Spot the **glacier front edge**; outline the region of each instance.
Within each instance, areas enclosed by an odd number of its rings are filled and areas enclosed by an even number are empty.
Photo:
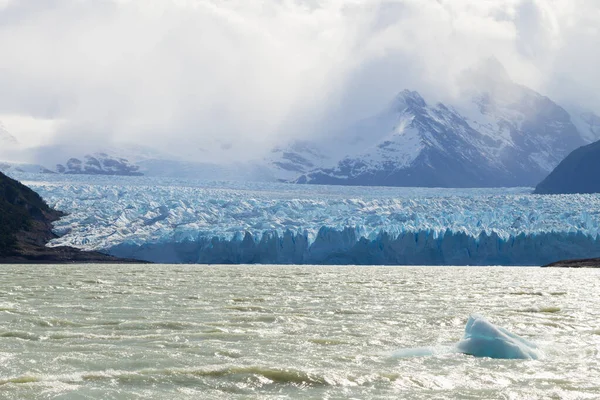
[[[60,236],[51,242],[51,246],[71,246],[86,250],[100,251],[118,256],[165,263],[268,263],[291,264],[461,265],[540,265],[562,259],[600,257],[600,195],[570,195],[546,196],[532,195],[528,188],[474,189],[377,188],[310,186],[285,184],[214,182],[149,178],[99,177],[45,177],[25,180],[51,205],[69,214],[55,223],[55,232]]]

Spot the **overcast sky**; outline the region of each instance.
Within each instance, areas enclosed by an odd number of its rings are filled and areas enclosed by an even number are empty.
[[[442,100],[455,94],[455,74],[492,55],[502,61],[512,78],[568,106],[574,104],[600,112],[600,0],[147,0],[0,0],[0,121],[24,144],[71,143],[77,141],[93,146],[113,140],[143,143],[174,151],[196,152],[210,160],[221,149],[234,158],[252,155],[286,137],[318,135],[378,110],[403,88],[418,90],[429,100]]]

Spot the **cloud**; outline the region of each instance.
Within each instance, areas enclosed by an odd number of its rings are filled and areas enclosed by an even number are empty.
[[[455,78],[459,72],[486,57],[495,56],[503,62],[514,79],[555,97],[599,109],[600,80],[597,76],[600,6],[595,0],[479,0],[266,0],[262,2],[195,0],[0,0],[0,115],[17,115],[44,120],[61,120],[53,139],[58,143],[94,143],[132,141],[166,149],[206,160],[251,157],[285,137],[321,135],[377,110],[403,88],[416,89],[433,98],[442,99],[456,93]]]

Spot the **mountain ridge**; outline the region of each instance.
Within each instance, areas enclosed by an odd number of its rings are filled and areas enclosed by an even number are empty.
[[[464,79],[463,92],[464,99],[452,105],[441,103],[430,104],[416,91],[404,90],[397,95],[382,112],[358,122],[334,136],[336,140],[326,141],[305,141],[303,148],[291,146],[279,153],[280,159],[273,157],[267,160],[276,172],[284,165],[283,160],[309,160],[311,164],[291,163],[300,176],[289,178],[292,173],[289,168],[281,174],[285,180],[297,183],[402,186],[476,187],[534,186],[541,180],[572,150],[587,143],[596,135],[593,114],[586,114],[591,127],[587,132],[580,132],[567,111],[549,98],[512,81],[499,62],[485,65],[489,71],[474,70]],[[314,165],[315,160],[307,151],[309,147],[313,153],[332,154],[322,165]],[[336,159],[336,154],[345,146],[346,154]]]
[[[565,109],[548,97],[513,81],[498,59],[490,58],[474,68],[465,71],[457,81],[458,90],[455,96],[440,102],[427,101],[419,92],[406,89],[398,93],[380,112],[318,137],[308,136],[282,140],[260,159],[226,163],[211,162],[200,157],[175,155],[140,144],[103,145],[97,148],[85,143],[49,146],[30,151],[24,159],[35,161],[31,164],[0,163],[0,170],[7,172],[52,172],[68,174],[181,177],[209,180],[276,181],[306,184],[454,187],[533,187],[543,179],[573,150],[600,138],[600,117],[585,108]]]

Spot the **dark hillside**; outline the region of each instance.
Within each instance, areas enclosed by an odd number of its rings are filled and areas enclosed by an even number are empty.
[[[67,247],[49,248],[44,245],[56,236],[52,231],[52,223],[65,214],[61,212],[50,208],[37,193],[19,182],[0,173],[0,263],[54,263],[77,262],[95,262],[110,263],[133,262],[137,261],[120,259],[96,252],[86,252],[73,248]]]
[[[600,193],[600,141],[578,148],[571,153],[535,188],[535,193],[540,194],[557,194],[580,193]]]
[[[0,173],[0,256],[7,256],[14,255],[19,249],[18,242],[24,241],[43,246],[53,236],[51,232],[51,223],[61,217],[62,213],[52,209],[45,203],[39,195],[19,182]]]
[[[550,264],[543,266],[544,267],[549,267],[572,268],[600,268],[600,258],[594,259],[588,259],[570,260],[566,260],[560,261]]]

